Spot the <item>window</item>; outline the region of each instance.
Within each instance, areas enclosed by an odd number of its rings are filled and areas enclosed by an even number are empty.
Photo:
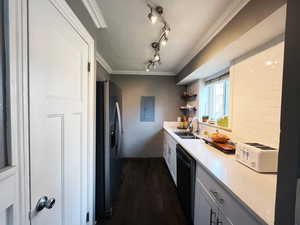
[[[208,116],[209,120],[213,120],[216,121],[229,115],[229,107],[230,85],[229,78],[228,74],[223,76],[212,80],[206,81],[204,86],[200,89],[200,103],[199,101],[200,107],[200,119],[204,116]]]

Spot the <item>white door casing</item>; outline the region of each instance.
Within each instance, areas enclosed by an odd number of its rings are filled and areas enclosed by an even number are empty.
[[[28,149],[27,146],[26,132],[27,128],[26,123],[27,114],[26,105],[27,92],[23,86],[26,82],[27,67],[26,58],[27,54],[26,49],[27,42],[23,42],[23,36],[22,32],[26,30],[26,11],[21,11],[26,8],[24,0],[6,0],[8,11],[8,15],[9,21],[8,26],[9,44],[8,42],[9,61],[8,65],[9,71],[8,83],[9,89],[9,94],[10,122],[10,147],[11,155],[10,166],[0,171],[0,225],[29,225],[28,220],[28,190],[28,168],[25,164],[28,154],[26,154]]]
[[[28,107],[29,103],[28,94],[29,90],[28,83],[28,28],[27,24],[28,12],[28,2],[23,0],[7,0],[8,4],[9,20],[8,29],[9,27],[9,56],[10,60],[9,65],[10,74],[9,83],[10,96],[11,138],[11,166],[0,172],[0,203],[0,223],[4,225],[30,225],[28,214],[30,208],[29,173],[29,112]],[[83,39],[87,42],[89,49],[89,60],[91,64],[91,69],[89,74],[88,93],[88,151],[88,160],[89,164],[88,169],[88,208],[90,215],[90,220],[89,225],[94,224],[94,195],[95,141],[95,128],[94,124],[95,114],[95,81],[94,40],[69,7],[65,0],[51,0],[52,3],[77,31]],[[44,16],[43,11],[39,15]]]
[[[89,164],[88,127],[88,103],[90,96],[88,90],[89,83],[87,66],[89,59],[89,46],[77,31],[61,13],[51,1],[29,0],[28,14],[29,20],[29,91],[30,113],[30,170],[31,192],[31,221],[33,225],[43,224],[48,225],[79,225],[86,224],[86,214],[88,210],[89,199],[88,192],[89,166],[94,166]],[[57,201],[52,209],[45,209],[38,213],[34,212],[38,199],[43,196],[54,197]]]

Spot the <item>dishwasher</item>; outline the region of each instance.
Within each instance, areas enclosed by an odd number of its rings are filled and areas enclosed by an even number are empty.
[[[177,158],[177,188],[180,201],[184,212],[189,222],[189,224],[193,224],[194,218],[194,209],[195,189],[195,181],[196,167],[196,163],[193,157],[192,157],[184,150],[182,146],[178,145],[176,146]]]

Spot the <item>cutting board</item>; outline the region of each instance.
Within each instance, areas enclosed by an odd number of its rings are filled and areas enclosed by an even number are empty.
[[[218,143],[214,142],[211,138],[206,137],[202,137],[202,138],[205,142],[205,143],[210,145],[227,154],[234,154],[235,152],[235,145],[228,143]]]

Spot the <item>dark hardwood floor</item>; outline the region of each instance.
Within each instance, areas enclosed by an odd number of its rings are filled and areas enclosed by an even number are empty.
[[[123,178],[123,182],[118,197],[114,203],[113,214],[112,218],[101,224],[108,225],[187,225],[186,219],[183,213],[177,194],[177,192],[170,175],[162,159],[124,159]]]

